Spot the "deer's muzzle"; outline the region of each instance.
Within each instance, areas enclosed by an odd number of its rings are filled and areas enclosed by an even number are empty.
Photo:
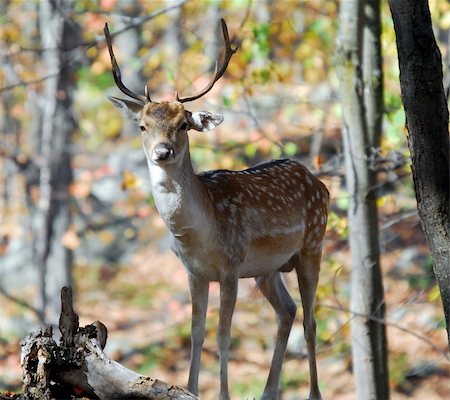
[[[155,146],[152,153],[152,157],[153,161],[165,161],[171,159],[173,159],[175,155],[173,146],[169,143],[160,143],[156,145]]]

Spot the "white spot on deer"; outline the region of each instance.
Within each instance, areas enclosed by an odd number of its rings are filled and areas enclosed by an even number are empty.
[[[230,202],[231,201],[227,198],[225,198],[221,201],[220,201],[216,204],[216,208],[220,211],[224,211],[229,206]]]

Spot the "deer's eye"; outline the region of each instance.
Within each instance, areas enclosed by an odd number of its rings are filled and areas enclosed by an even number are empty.
[[[187,122],[183,122],[180,128],[180,130],[186,130],[190,127],[189,126]]]
[[[141,125],[140,124],[140,128],[141,132],[144,132],[146,130],[145,126]]]

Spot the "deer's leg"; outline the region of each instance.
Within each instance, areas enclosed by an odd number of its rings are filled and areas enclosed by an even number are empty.
[[[304,333],[307,344],[310,375],[310,391],[309,400],[320,400],[321,396],[318,385],[318,379],[316,363],[316,324],[314,316],[314,303],[320,268],[320,254],[308,254],[306,253],[301,255],[300,263],[296,268],[304,315]]]
[[[278,397],[279,384],[282,365],[284,358],[288,339],[295,316],[297,308],[295,303],[288,292],[281,278],[281,272],[275,272],[269,275],[257,278],[257,285],[273,307],[275,311],[278,325],[275,346],[268,378],[262,397],[263,400],[276,400]]]
[[[192,275],[189,275],[189,283],[192,301],[192,315],[191,338],[191,349],[190,366],[188,382],[188,390],[198,396],[198,382],[200,365],[201,351],[205,336],[205,324],[208,298],[209,282],[198,278]]]
[[[217,333],[217,340],[219,352],[220,364],[220,400],[229,400],[228,377],[228,358],[230,343],[230,334],[232,317],[236,301],[238,285],[238,277],[233,275],[228,275],[220,280],[220,299],[219,322]]]

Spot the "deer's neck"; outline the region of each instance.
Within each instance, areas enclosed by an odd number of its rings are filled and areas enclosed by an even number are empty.
[[[161,166],[149,163],[149,168],[152,191],[156,207],[161,216],[169,229],[175,237],[181,237],[194,232],[197,234],[207,226],[209,208],[207,191],[194,172],[190,158],[189,153],[186,153],[181,163],[176,164]]]

